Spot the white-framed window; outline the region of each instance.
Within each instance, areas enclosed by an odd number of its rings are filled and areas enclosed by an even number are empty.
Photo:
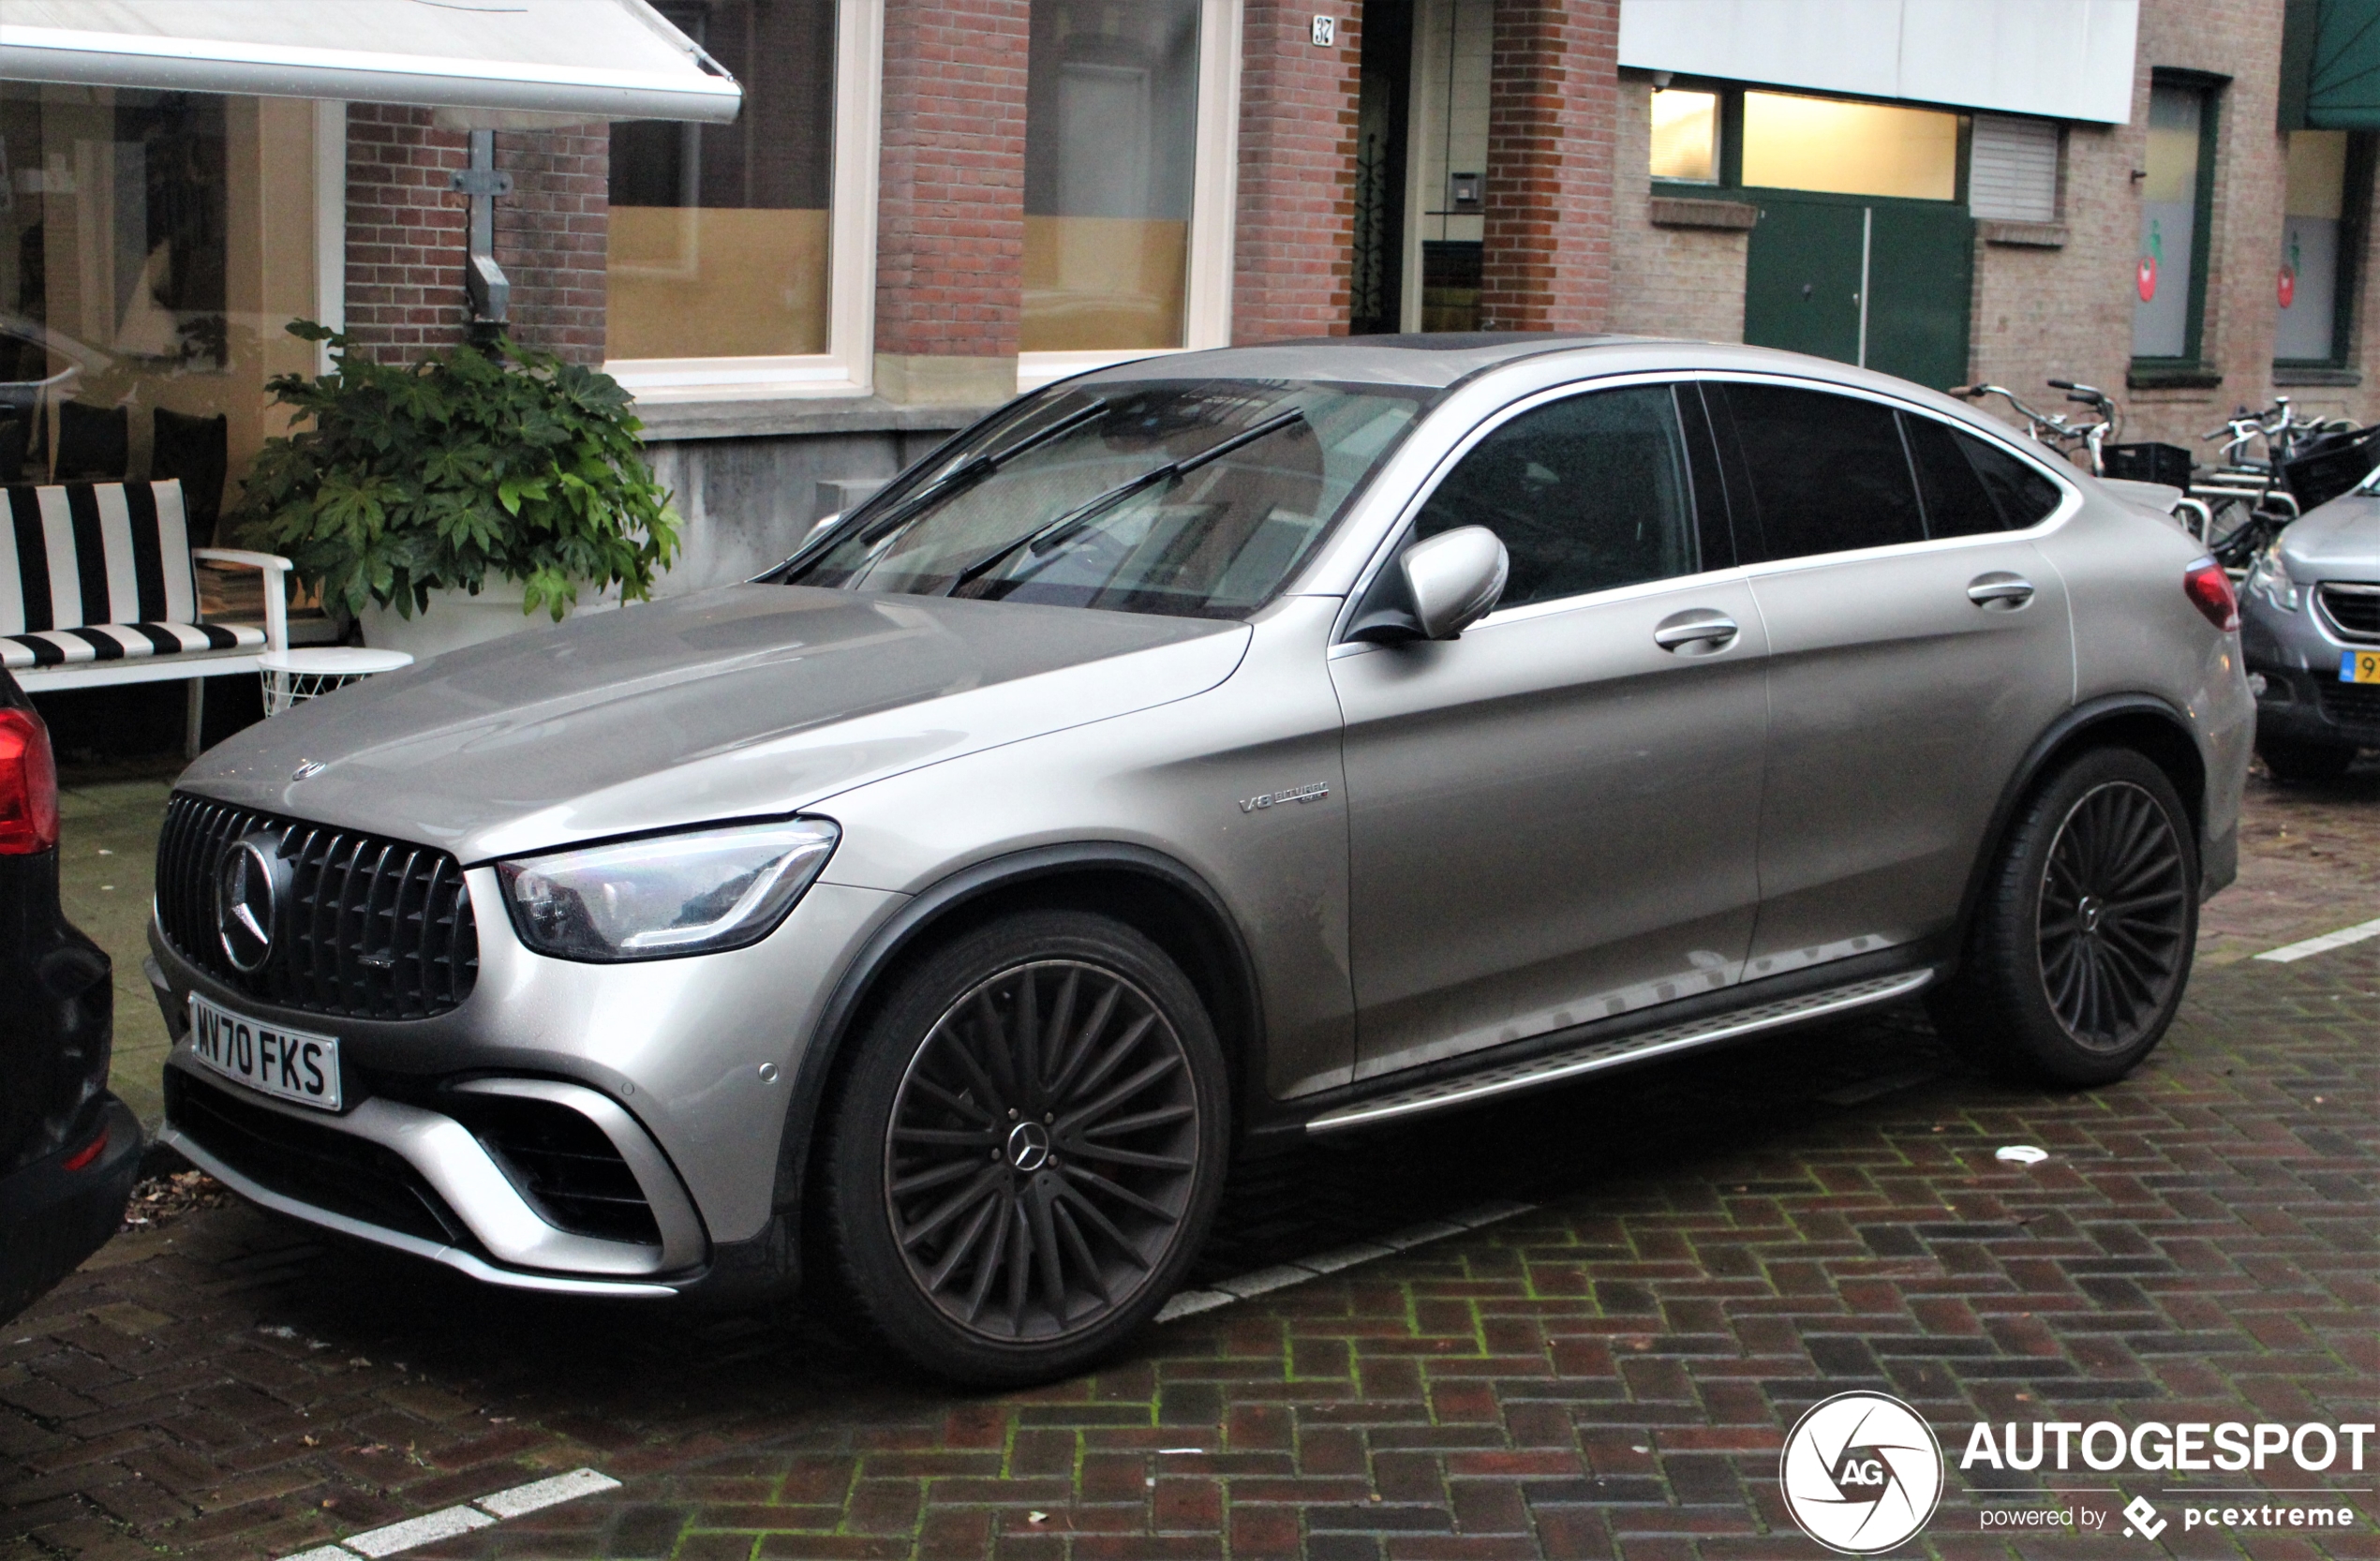
[[[1242,0],[1032,0],[1028,84],[1024,269],[1018,380],[1020,391],[1104,364],[1167,352],[1227,345],[1229,340]]]
[[[613,126],[607,248],[606,369],[643,402],[852,394],[871,387],[884,0],[662,0],[658,8],[736,78],[747,94],[744,111],[731,126],[626,121]]]

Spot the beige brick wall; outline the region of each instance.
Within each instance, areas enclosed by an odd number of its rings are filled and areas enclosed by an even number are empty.
[[[1629,334],[1727,342],[1740,342],[1744,326],[1744,289],[1748,234],[1742,231],[1653,226],[1649,219],[1649,138],[1651,85],[1649,76],[1629,71],[1621,73],[1616,112],[1611,330]]]
[[[2207,459],[2217,447],[2198,438],[2241,403],[2263,408],[2276,393],[2271,363],[2284,189],[2285,139],[2275,126],[2280,43],[2279,7],[2268,0],[2145,0],[2141,13],[2132,124],[2114,127],[2071,126],[2065,135],[2060,216],[2069,236],[2063,249],[2043,250],[1979,242],[1971,362],[1975,378],[2003,383],[2030,397],[2051,376],[2081,379],[2111,390],[2128,409],[2123,438],[2180,443]],[[2232,79],[2216,96],[2220,117],[2201,358],[2222,377],[2212,388],[2128,387],[2140,194],[2132,171],[2144,167],[2150,75],[2158,67],[2197,70]],[[2373,386],[2278,386],[2304,409],[2366,422],[2380,414]],[[2362,307],[2353,340],[2353,364],[2380,364],[2380,324]],[[2354,287],[2364,293],[2380,250],[2367,242]]]
[[[2284,188],[2285,140],[2275,126],[2280,43],[2279,0],[2143,0],[2131,124],[2112,126],[2072,125],[2064,132],[2060,201],[2063,246],[2016,245],[1977,238],[1970,331],[1970,378],[2005,384],[2040,406],[2066,408],[2045,382],[2056,376],[2109,389],[2127,409],[2125,439],[2169,440],[2209,456],[2215,447],[2196,438],[2242,402],[2262,408],[2276,393],[2271,362]],[[2213,388],[2134,388],[2128,384],[2140,200],[2151,70],[2197,70],[2231,79],[2217,96],[2220,115],[2202,355],[2222,380]],[[1617,103],[1611,323],[1615,331],[1726,341],[1742,339],[1746,233],[1654,226],[1649,219],[1649,77],[1623,71]],[[2380,311],[2361,303],[2380,267],[2380,222],[2368,222],[2358,270],[2350,365],[2380,372]],[[2361,422],[2380,420],[2380,386],[2280,385],[2301,408]]]

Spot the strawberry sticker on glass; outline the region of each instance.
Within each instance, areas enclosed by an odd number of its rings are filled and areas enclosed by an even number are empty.
[[[2138,296],[2143,303],[2152,302],[2156,293],[2160,262],[2162,259],[2162,224],[2152,219],[2146,252],[2139,259],[2136,277]]]
[[[2281,309],[2291,308],[2297,289],[2300,253],[2299,244],[2294,234],[2290,238],[2288,259],[2280,271],[2278,282],[2278,302]]]

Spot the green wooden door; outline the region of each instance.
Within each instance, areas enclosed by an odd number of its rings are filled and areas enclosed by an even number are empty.
[[[1866,365],[1941,391],[1967,379],[1973,244],[1972,219],[1963,208],[1950,203],[1879,201],[1871,203]]]
[[[1858,359],[1863,217],[1860,204],[1804,200],[1763,192],[1760,218],[1749,238],[1746,281],[1745,342],[1796,351],[1848,363]]]
[[[1750,236],[1747,265],[1745,341],[1872,367],[1938,390],[1966,378],[1972,259],[1972,221],[1956,203],[1858,198],[1763,190],[1755,193],[1763,213]]]

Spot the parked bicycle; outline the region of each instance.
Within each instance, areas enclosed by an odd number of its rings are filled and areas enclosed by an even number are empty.
[[[2192,491],[2208,504],[2210,518],[2207,537],[2210,551],[2229,571],[2243,571],[2300,513],[2299,502],[2285,480],[2288,464],[2308,454],[2324,439],[2355,432],[2353,424],[2298,415],[2286,395],[2259,412],[2241,406],[2223,425],[2201,438],[2223,442],[2217,465],[2193,477]]]
[[[2121,412],[2114,399],[2096,388],[2060,379],[2051,379],[2049,386],[2066,392],[2067,401],[2090,406],[2100,416],[2088,422],[2075,414],[2039,412],[2004,386],[1984,383],[1953,387],[1948,394],[1970,401],[1998,395],[2027,423],[2030,438],[2073,461],[2079,453],[2087,468],[2096,475],[2106,476],[2105,448],[2120,430]]]
[[[2192,465],[2188,452],[2173,445],[2118,443],[2122,423],[2122,409],[2113,397],[2095,386],[2053,378],[2047,386],[2064,392],[2066,401],[2090,408],[2098,416],[2087,419],[2076,413],[2045,413],[2034,409],[2003,385],[1985,384],[1953,387],[1949,394],[1972,401],[1997,394],[2026,422],[2030,439],[2101,477],[2147,482],[2183,491],[2167,512],[2202,541],[2207,538],[2212,518],[2208,504],[2189,495]]]

